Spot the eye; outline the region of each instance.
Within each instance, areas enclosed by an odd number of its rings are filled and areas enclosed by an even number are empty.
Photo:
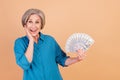
[[[37,21],[35,23],[39,24],[41,22]]]
[[[34,23],[32,21],[28,21],[28,23]]]

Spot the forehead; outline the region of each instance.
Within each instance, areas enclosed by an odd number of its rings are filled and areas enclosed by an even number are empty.
[[[28,20],[41,20],[39,15],[35,14],[34,14],[30,15],[30,16]]]

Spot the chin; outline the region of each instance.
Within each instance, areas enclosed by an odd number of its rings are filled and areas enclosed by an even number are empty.
[[[32,33],[33,38],[34,37],[38,36],[39,33]]]

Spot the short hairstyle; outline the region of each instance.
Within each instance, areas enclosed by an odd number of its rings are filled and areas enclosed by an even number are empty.
[[[33,9],[29,9],[23,14],[22,19],[22,24],[24,28],[24,24],[25,26],[28,20],[31,15],[35,14],[39,16],[41,20],[41,28],[42,30],[45,24],[45,17],[44,13],[40,10],[39,9],[35,9],[31,8]]]

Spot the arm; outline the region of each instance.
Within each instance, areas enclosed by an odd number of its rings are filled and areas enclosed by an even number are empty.
[[[33,44],[34,42],[33,41],[29,41],[29,44],[27,49],[25,53],[25,55],[27,59],[30,63],[32,62],[33,54]]]
[[[31,60],[32,62],[33,54],[33,43],[34,43],[32,39],[29,39],[29,42],[28,46],[26,48],[25,43],[21,38],[18,38],[15,42],[14,46],[14,50],[16,61],[17,64],[24,70],[25,70],[29,69],[30,65]],[[29,38],[29,36],[27,37]]]
[[[78,56],[73,58],[71,58],[71,57],[66,59],[65,64],[66,66],[67,64],[67,66],[78,62],[83,60],[84,59],[86,55],[82,50],[78,50],[77,52]]]
[[[56,52],[57,56],[56,54],[56,62],[60,64],[60,65],[64,67],[64,66],[68,66],[75,63],[83,60],[86,55],[84,51],[79,49],[78,51],[77,49],[77,52],[78,56],[73,58],[70,57],[66,55],[67,54],[63,51],[62,50],[56,41],[55,42],[57,54]]]
[[[25,25],[25,30],[27,35],[29,39],[29,44],[27,49],[25,53],[25,54],[26,57],[31,64],[33,56],[34,43],[34,39],[33,38],[27,29]]]
[[[25,44],[23,40],[24,39],[19,38],[15,40],[14,46],[14,50],[16,61],[17,64],[24,70],[26,70],[30,68],[30,64],[26,56],[25,57],[26,48]]]

